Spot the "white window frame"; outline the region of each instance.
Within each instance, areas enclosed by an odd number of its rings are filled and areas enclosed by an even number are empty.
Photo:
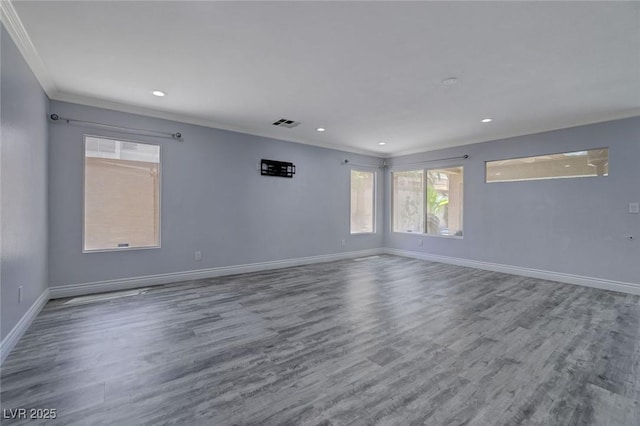
[[[610,166],[610,147],[605,147],[588,148],[577,150],[558,152],[546,153],[535,155],[516,157],[502,158],[494,160],[486,160],[484,163],[484,184],[501,184],[519,182],[544,181],[548,180],[569,179],[594,178],[607,178],[610,174],[610,167],[608,167],[607,174],[605,175],[578,175],[556,176],[549,176],[529,178],[513,179],[507,179],[489,180],[489,164],[501,161],[533,159],[546,156],[555,155],[568,155],[583,152],[606,150],[607,154],[607,160],[608,166]]]
[[[453,235],[448,235],[430,234],[426,232],[427,227],[426,224],[427,188],[426,187],[427,183],[425,181],[425,188],[423,196],[423,200],[425,209],[425,213],[423,217],[423,224],[424,232],[417,232],[395,231],[394,228],[393,207],[395,202],[394,197],[394,184],[393,173],[398,172],[421,171],[426,175],[429,170],[434,170],[452,168],[458,167],[462,169],[463,177],[465,172],[465,166],[462,164],[453,164],[449,165],[440,165],[433,167],[429,167],[425,166],[416,168],[405,168],[391,169],[390,172],[389,186],[390,190],[390,203],[389,214],[390,218],[389,223],[390,232],[397,234],[410,235],[422,237],[428,237],[449,239],[456,240],[463,240],[465,235],[465,224],[466,216],[465,212],[466,200],[465,202],[466,194],[465,181],[463,178],[462,205],[462,225],[463,235],[459,236]]]
[[[82,162],[83,166],[82,183],[82,227],[81,246],[83,255],[84,254],[110,252],[160,249],[162,240],[162,150],[160,143],[147,142],[92,134],[84,134],[82,148]],[[95,249],[85,250],[85,208],[86,202],[85,198],[86,190],[86,149],[88,137],[111,140],[118,142],[127,142],[139,144],[143,144],[157,146],[159,151],[158,156],[159,160],[158,167],[158,244],[153,246],[137,247],[121,247],[101,249]]]
[[[390,218],[389,222],[390,232],[399,234],[412,235],[416,235],[421,236],[426,234],[420,232],[396,231],[394,229],[394,217],[393,208],[395,203],[394,188],[394,182],[393,173],[409,172],[416,171],[420,171],[424,172],[425,169],[421,168],[403,168],[401,169],[394,169],[390,170],[389,189],[390,206],[389,213]],[[423,201],[426,205],[426,190],[423,196]],[[423,226],[426,222],[426,216],[423,220]]]
[[[352,167],[349,172],[349,221],[350,235],[371,235],[377,233],[377,216],[376,212],[377,202],[377,192],[378,176],[377,170],[364,168]],[[372,232],[351,232],[351,221],[352,203],[351,205],[352,173],[353,171],[360,172],[373,173],[372,205],[372,222]]]

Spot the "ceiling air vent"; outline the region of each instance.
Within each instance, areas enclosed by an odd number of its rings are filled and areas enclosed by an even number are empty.
[[[301,123],[295,121],[282,118],[272,123],[275,126],[290,128],[292,128],[297,126]]]

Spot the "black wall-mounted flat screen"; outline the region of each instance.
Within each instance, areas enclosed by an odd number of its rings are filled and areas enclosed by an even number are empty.
[[[283,177],[292,178],[295,173],[296,169],[294,163],[263,159],[261,161],[261,175]]]

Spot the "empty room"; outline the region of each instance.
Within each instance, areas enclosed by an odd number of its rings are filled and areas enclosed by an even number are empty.
[[[1,106],[0,423],[10,425],[574,425],[640,425],[640,2],[130,1],[1,1]]]

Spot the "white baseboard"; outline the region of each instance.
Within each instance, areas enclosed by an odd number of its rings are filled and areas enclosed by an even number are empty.
[[[640,295],[640,284],[616,281],[604,279],[535,269],[459,258],[431,254],[390,248],[385,248],[383,253],[442,263],[450,264],[497,272],[541,279],[608,290],[636,295]]]
[[[19,321],[0,343],[0,365],[2,364],[27,330],[34,319],[39,313],[45,305],[49,299],[49,289],[46,289],[31,306]]]
[[[306,257],[221,267],[206,269],[119,279],[51,287],[48,294],[51,299],[80,296],[97,293],[124,290],[183,281],[202,279],[275,269],[375,255],[384,253],[449,264],[517,275],[621,292],[629,294],[640,295],[640,284],[630,283],[529,268],[431,254],[390,248],[371,249],[345,252]]]
[[[45,290],[24,315],[18,323],[0,343],[0,365],[1,365],[49,299],[79,296],[97,293],[137,288],[183,281],[202,279],[282,268],[383,254],[383,253],[443,263],[548,280],[631,294],[640,295],[640,284],[630,283],[535,269],[506,265],[390,248],[371,249],[273,261],[163,274],[53,287]]]
[[[380,254],[385,251],[381,248],[351,251],[322,255],[239,265],[228,266],[206,269],[144,276],[78,284],[50,287],[50,299],[80,296],[97,293],[130,289],[171,283],[176,282],[202,279],[282,268],[354,258]]]

